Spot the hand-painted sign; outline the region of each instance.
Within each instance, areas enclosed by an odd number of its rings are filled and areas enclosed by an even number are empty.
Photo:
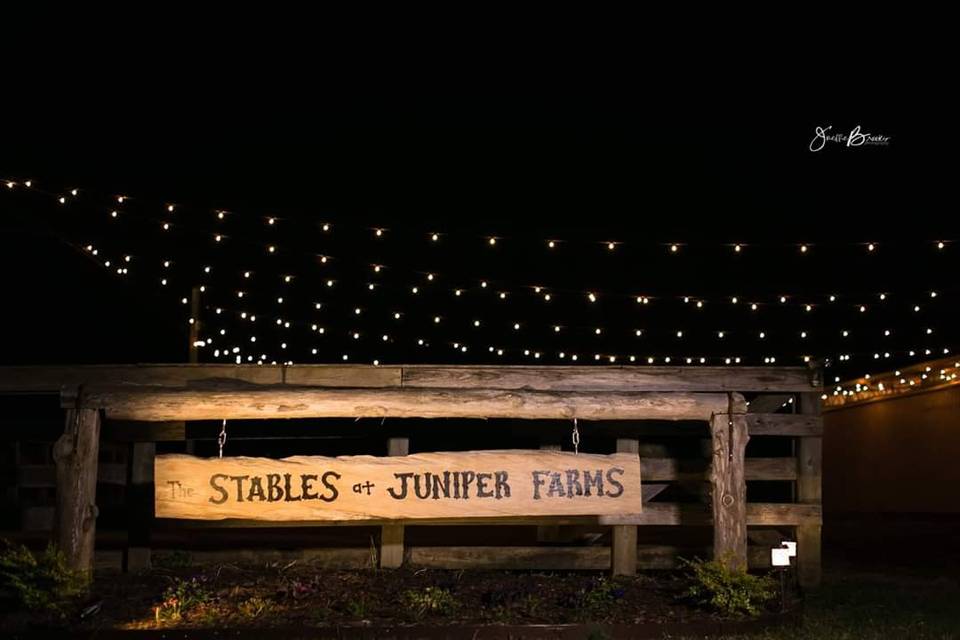
[[[590,455],[536,450],[523,450],[431,453],[391,457],[355,456],[336,457],[302,456],[280,459],[235,457],[203,459],[184,455],[157,455],[155,473],[156,517],[210,520],[233,518],[282,521],[323,520],[419,519],[554,515],[620,515],[641,513],[640,464],[637,454]]]

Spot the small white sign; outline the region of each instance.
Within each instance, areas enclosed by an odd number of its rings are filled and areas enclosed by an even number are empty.
[[[781,567],[790,566],[790,560],[791,554],[789,549],[785,548],[771,548],[771,565],[775,567]]]
[[[782,541],[781,545],[789,551],[790,557],[795,557],[797,554],[797,543],[794,541]]]

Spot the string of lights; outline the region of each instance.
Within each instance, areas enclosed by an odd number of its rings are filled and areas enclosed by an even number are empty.
[[[189,205],[129,195],[98,193],[94,190],[73,187],[55,191],[43,189],[32,179],[0,178],[0,182],[10,190],[21,188],[46,196],[63,206],[82,197],[100,198],[104,214],[117,220],[130,214],[123,208],[133,203],[141,204],[148,210],[164,215],[187,211],[204,214],[219,223],[225,223],[231,218],[239,216],[258,221],[267,227],[276,227],[292,223],[300,225],[303,221],[302,217],[287,216],[222,208],[204,209]],[[789,248],[799,255],[813,255],[818,247],[851,247],[868,254],[879,253],[888,242],[869,240],[849,241],[829,240],[785,242],[755,241],[732,242],[724,240],[715,242],[665,241],[642,239],[585,239],[579,236],[559,237],[553,233],[534,241],[539,247],[549,250],[557,250],[567,246],[594,246],[610,254],[632,247],[658,247],[662,252],[677,255],[696,246],[711,245],[725,248],[732,254],[740,254],[759,247]],[[500,246],[516,237],[518,241],[527,242],[532,240],[507,234],[477,234],[449,230],[423,231],[423,240],[428,243],[440,243],[454,237],[470,237],[491,249]],[[388,239],[393,230],[385,226],[360,225],[342,220],[335,220],[331,219],[309,220],[309,229],[330,233],[342,227],[362,228],[373,238]],[[939,237],[924,242],[934,250],[943,251],[956,242],[955,238]],[[170,230],[177,224],[173,220],[148,216],[157,221],[161,229]],[[140,210],[132,215],[143,217],[144,211]],[[221,240],[229,236],[219,233]],[[218,233],[212,229],[212,236]]]
[[[164,217],[142,216],[146,231],[182,230],[211,239],[207,260],[189,259],[149,239],[151,252],[168,252],[169,259],[107,246],[118,243],[116,238],[81,245],[83,251],[112,273],[125,279],[134,273],[173,293],[199,287],[204,300],[200,321],[203,329],[197,345],[208,357],[253,363],[292,362],[288,353],[300,360],[398,362],[414,347],[468,360],[512,358],[562,363],[647,364],[790,364],[822,359],[831,352],[834,362],[928,357],[952,352],[950,347],[920,342],[940,333],[932,323],[919,321],[947,299],[951,304],[957,291],[950,288],[872,292],[811,293],[808,288],[793,294],[728,296],[638,295],[606,290],[517,284],[505,279],[475,279],[361,259],[306,252],[281,243],[220,234],[219,239],[174,216],[190,208],[167,202]],[[841,308],[857,318],[847,324],[828,322],[828,327],[787,329],[782,312],[813,319],[821,309],[833,315]],[[284,261],[248,270],[223,265],[223,249],[232,244],[239,255],[252,248],[260,258],[285,257]],[[867,335],[878,342],[898,335],[917,341],[912,348],[890,346],[882,349],[842,348],[843,339]],[[671,328],[649,313],[665,304],[670,310],[689,309],[689,320]],[[909,313],[906,326],[887,323],[883,329],[861,324],[877,310],[878,320]],[[701,348],[704,340],[733,344],[739,337],[740,356]],[[621,311],[628,304],[637,314],[618,324],[605,321],[607,310]],[[771,309],[770,327],[748,326],[743,318],[766,317],[762,310]],[[542,321],[543,312],[530,313],[532,302],[557,311],[552,321]],[[80,190],[56,197],[58,208],[78,202]],[[369,304],[356,301],[386,289],[387,301]],[[390,235],[389,229],[373,228],[370,240],[377,243]],[[581,316],[599,307],[605,311],[598,320],[589,322]],[[474,307],[441,309],[437,306],[469,301]],[[827,334],[840,341],[839,348],[817,341]],[[772,344],[777,339],[793,345],[793,355]],[[281,219],[263,218],[264,229],[276,229]],[[934,251],[943,253],[950,240],[936,241]],[[231,213],[217,210],[212,219],[225,221]],[[340,264],[340,273],[326,273],[330,264]],[[330,315],[323,322],[312,316],[315,311]],[[684,244],[670,246],[668,253],[680,253]],[[376,316],[385,324],[361,324]],[[445,234],[438,234],[427,241],[439,243]],[[118,205],[128,204],[126,196],[117,196]],[[390,272],[404,280],[384,280]],[[741,315],[717,319],[715,313]],[[590,348],[589,340],[598,340],[597,348]],[[503,239],[491,236],[493,247]],[[117,209],[115,219],[128,214]],[[683,351],[705,355],[677,355]],[[637,348],[622,343],[632,339]],[[487,315],[498,303],[497,314]],[[188,296],[177,296],[186,305]]]

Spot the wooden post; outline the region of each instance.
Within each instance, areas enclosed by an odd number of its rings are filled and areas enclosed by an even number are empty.
[[[381,531],[380,568],[398,568],[402,565],[404,557],[404,525],[383,525]],[[409,454],[409,438],[389,438],[387,444],[388,456],[403,456]]]
[[[66,413],[66,423],[64,432],[54,445],[53,454],[56,466],[56,503],[54,529],[54,539],[66,558],[68,567],[92,573],[93,565],[97,510],[95,502],[96,494],[99,438],[101,421],[99,411],[88,409],[69,409]]]
[[[150,539],[152,522],[154,517],[154,467],[156,444],[152,442],[136,442],[131,444],[130,457],[130,476],[127,488],[127,519],[128,537],[126,553],[126,571],[148,570],[151,566],[151,558]]]
[[[797,495],[798,502],[808,504],[822,504],[822,436],[798,438],[797,457],[798,462]],[[821,562],[821,541],[822,523],[798,525],[796,529],[797,543],[797,575],[800,586],[804,588],[816,588],[820,584],[822,575]],[[821,399],[818,393],[799,393],[800,410],[802,414],[819,415],[821,410]]]
[[[637,564],[637,525],[615,525],[612,529],[612,545],[611,554],[612,572],[613,576],[622,575],[631,576],[636,574]],[[618,438],[616,444],[616,452],[631,452],[639,456],[639,440],[635,439]]]
[[[749,439],[745,414],[731,413],[715,414],[710,424],[713,446],[710,476],[714,532],[714,558],[723,561],[731,569],[747,569],[746,491],[744,461],[746,444]]]

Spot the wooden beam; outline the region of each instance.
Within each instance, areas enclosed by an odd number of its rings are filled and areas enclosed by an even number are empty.
[[[797,449],[798,468],[797,491],[797,498],[800,503],[818,505],[822,504],[822,436],[798,438]],[[821,557],[821,523],[806,523],[797,527],[797,575],[800,586],[804,588],[815,588],[819,586],[822,578]],[[821,400],[819,393],[806,393],[799,396],[799,409],[804,415],[820,416]]]
[[[335,417],[505,418],[546,419],[604,419],[708,420],[711,415],[727,410],[727,394],[664,393],[507,391],[472,389],[342,389],[288,386],[218,389],[143,387],[90,388],[80,399],[83,407],[102,409],[110,419],[152,421],[227,419],[257,419]]]
[[[54,445],[53,454],[57,470],[56,509],[55,514],[54,537],[60,550],[64,553],[68,566],[88,573],[92,572],[97,511],[96,500],[97,466],[100,429],[100,416],[98,410],[81,408],[67,410],[64,433]]]
[[[636,575],[637,529],[636,525],[619,525],[613,527],[612,534],[611,568],[613,576],[624,575]],[[616,444],[617,453],[622,452],[639,454],[639,441],[635,439],[617,439]],[[643,481],[642,470],[641,472],[641,486]]]
[[[744,457],[748,436],[745,416],[732,413],[716,414],[711,422],[712,446],[711,483],[712,506],[714,526],[714,558],[723,562],[731,569],[746,568],[747,558],[747,517],[746,486],[744,468]]]
[[[793,398],[793,394],[765,394],[756,397],[749,401],[748,408],[748,413],[773,413],[782,408]]]
[[[57,470],[55,465],[19,465],[16,469],[18,485],[23,488],[52,488],[57,486]],[[99,465],[97,476],[98,484],[118,485],[122,486],[127,484],[127,469],[125,464],[115,463],[105,463]]]
[[[710,480],[710,465],[707,460],[691,459],[687,460],[672,458],[641,458],[641,476],[644,483],[657,481],[706,482]],[[796,480],[798,475],[796,459],[791,457],[774,457],[772,458],[746,458],[744,462],[744,474],[746,480],[777,481],[787,481]]]
[[[382,525],[381,534],[380,568],[398,568],[402,565],[404,557],[404,525],[400,524]],[[409,454],[409,438],[388,438],[387,449],[387,456],[404,456]]]
[[[565,571],[576,570],[597,571],[609,567],[611,560],[611,548],[604,546],[532,546],[425,546],[409,548],[409,564],[419,567],[455,570],[466,569],[546,571]],[[637,548],[636,569],[651,570],[675,569],[679,567],[678,557],[708,556],[708,550],[696,547],[688,548],[665,545],[641,545]],[[748,550],[748,563],[750,568],[769,568],[769,547],[751,546]]]
[[[0,393],[59,393],[63,387],[124,385],[128,384],[178,387],[213,384],[221,382],[235,382],[264,385],[299,384],[333,387],[378,387],[401,386],[401,371],[400,367],[377,367],[366,365],[311,365],[303,367],[255,365],[195,364],[171,364],[20,366],[0,367]]]
[[[130,444],[130,484],[127,490],[126,501],[127,527],[127,546],[125,552],[125,567],[127,571],[138,571],[151,569],[151,531],[154,518],[154,467],[156,451],[156,444],[152,442],[137,442]]]
[[[823,432],[823,418],[819,415],[797,414],[760,414],[748,413],[746,417],[750,436],[799,436],[804,437],[821,436]]]
[[[650,366],[634,367],[570,366],[431,366],[313,365],[277,366],[209,364],[138,364],[132,365],[38,366],[18,366],[0,367],[0,393],[56,393],[64,386],[103,386],[133,384],[179,387],[228,380],[257,384],[282,384],[350,388],[410,387],[415,388],[510,389],[552,391],[601,391],[778,392],[782,393],[816,391],[821,387],[812,387],[810,370],[799,367],[672,367]]]
[[[555,391],[599,390],[640,391],[752,392],[769,391],[808,391],[812,389],[810,373],[806,368],[732,367],[670,367],[652,366],[630,367],[552,366],[403,366],[403,386],[427,388],[486,388]]]
[[[567,516],[464,518],[420,519],[413,521],[404,521],[407,525],[426,526],[467,526],[504,525],[528,526],[551,525],[606,526],[629,524],[645,526],[711,526],[713,521],[710,513],[699,504],[654,502],[644,504],[642,514],[625,514],[618,516]],[[774,503],[748,503],[746,509],[747,526],[795,526],[821,523],[821,506],[816,504]],[[304,527],[381,526],[387,524],[397,524],[398,520],[332,521],[275,521],[240,519],[221,520],[163,520],[165,528],[262,528],[280,527],[297,528]]]

